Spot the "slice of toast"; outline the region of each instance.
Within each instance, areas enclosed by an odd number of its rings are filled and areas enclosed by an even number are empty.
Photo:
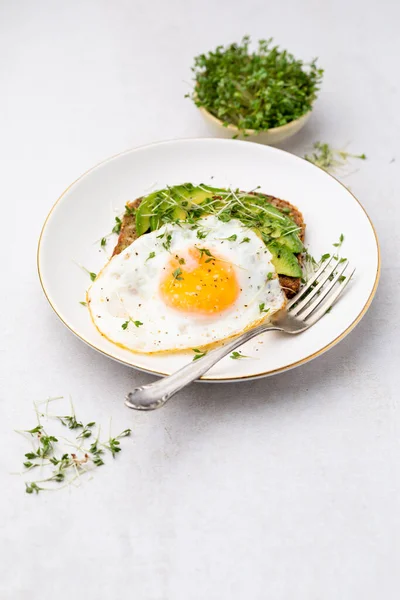
[[[136,225],[136,219],[134,211],[123,215],[119,237],[112,256],[119,254],[137,238]],[[281,199],[263,194],[257,193],[256,196],[264,196],[267,201],[279,209],[281,208],[290,209],[288,216],[300,227],[299,236],[302,242],[304,242],[305,230],[305,225],[303,217],[300,211],[288,202]],[[280,284],[286,295],[289,298],[293,297],[299,290],[301,282],[300,278],[297,278],[284,275],[279,275]],[[143,198],[139,198],[134,201],[126,203],[129,208],[137,208]],[[298,255],[299,262],[301,262],[301,255]]]

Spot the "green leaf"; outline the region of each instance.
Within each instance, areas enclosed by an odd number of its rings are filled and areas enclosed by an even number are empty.
[[[209,249],[205,248],[200,248],[196,246],[196,248],[200,253],[200,259],[202,259],[204,255],[208,257],[210,257],[204,261],[207,263],[208,263],[215,258],[212,254]]]
[[[178,268],[174,270],[172,274],[175,280],[179,281],[183,280],[182,273],[182,272],[181,268]]]
[[[167,233],[166,240],[162,245],[163,246],[165,250],[169,251],[171,246],[172,239],[172,235]],[[156,236],[158,237],[162,237],[166,234],[162,234],[161,236]]]
[[[68,416],[58,417],[58,418],[62,424],[72,430],[75,429],[79,428],[83,428],[83,423],[79,421],[78,422],[74,414],[70,416]]]
[[[265,303],[260,303],[259,306],[260,313],[267,313],[271,310],[269,308],[265,309]]]
[[[132,205],[132,207],[127,204],[125,206],[125,215],[128,216],[134,216],[136,212],[135,206],[134,208]]]
[[[131,432],[131,429],[129,428],[127,429],[126,429],[120,433],[117,437],[120,438],[130,436]]]
[[[26,493],[31,494],[34,492],[37,494],[40,493],[38,492],[44,489],[40,487],[34,482],[27,482],[25,483],[26,489]]]
[[[360,159],[365,160],[367,155],[363,154],[359,155],[352,154],[342,150],[336,150],[326,143],[316,142],[313,147],[315,152],[303,156],[308,161],[328,172],[334,172],[339,168],[345,166],[349,159]]]
[[[194,349],[192,349],[195,354],[195,355],[192,360],[194,361],[199,359],[206,355],[207,353],[206,351],[202,352],[202,351],[196,348]]]
[[[113,233],[119,234],[121,230],[122,221],[119,217],[115,217],[115,225],[112,230],[112,234]]]
[[[43,428],[43,426],[41,425],[39,425],[34,428],[30,430],[24,430],[28,433],[33,434],[42,432]]]
[[[239,352],[235,351],[230,356],[230,358],[235,360],[245,358],[251,358],[248,356],[244,355]]]
[[[128,320],[121,325],[122,329],[126,330],[128,328],[129,324],[129,322],[132,322],[137,328],[143,325],[143,323],[138,320],[134,320],[130,317]]]

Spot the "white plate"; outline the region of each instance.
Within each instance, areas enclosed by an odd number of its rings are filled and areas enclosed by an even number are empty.
[[[270,375],[299,365],[321,354],[343,338],[362,318],[371,302],[377,287],[380,268],[379,246],[374,229],[364,209],[348,189],[331,176],[304,160],[281,150],[248,142],[219,139],[195,139],[164,142],[128,151],[106,160],[83,175],[64,192],[52,209],[43,227],[38,250],[38,270],[43,289],[53,309],[68,328],[93,348],[118,361],[155,374],[170,374],[192,359],[192,353],[165,355],[140,355],[122,349],[103,338],[93,326],[87,309],[79,304],[85,297],[85,291],[90,283],[88,275],[76,263],[96,273],[108,259],[98,240],[112,229],[115,215],[123,214],[125,203],[158,188],[185,182],[207,183],[217,187],[232,187],[249,190],[261,185],[261,191],[288,200],[302,211],[307,224],[306,243],[315,257],[333,250],[332,244],[343,232],[345,240],[341,251],[357,269],[354,279],[334,309],[313,327],[302,334],[291,337],[272,331],[248,343],[242,352],[252,358],[238,360],[224,359],[204,376],[203,380],[218,381],[239,380]],[[111,250],[114,240],[108,242],[107,249]]]

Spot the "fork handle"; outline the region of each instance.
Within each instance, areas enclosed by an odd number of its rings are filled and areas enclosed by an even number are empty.
[[[211,351],[201,358],[189,363],[175,373],[153,383],[141,386],[136,388],[126,396],[125,404],[130,408],[141,410],[153,410],[162,406],[175,394],[183,388],[200,377],[224,357],[243,344],[253,338],[268,330],[276,329],[278,328],[271,323],[261,325],[242,334],[226,344]]]

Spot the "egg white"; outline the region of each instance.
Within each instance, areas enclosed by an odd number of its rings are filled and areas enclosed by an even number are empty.
[[[141,236],[121,253],[113,257],[102,270],[88,291],[87,298],[92,319],[99,332],[113,342],[135,352],[146,353],[181,350],[206,346],[238,334],[271,315],[285,305],[286,300],[273,266],[271,253],[255,233],[247,229],[237,219],[224,223],[212,215],[197,221],[198,228],[194,229],[187,223],[165,225],[158,230]],[[241,292],[233,305],[224,311],[210,315],[183,312],[167,306],[159,292],[159,285],[167,272],[171,255],[182,254],[195,246],[208,248],[212,253],[233,264]],[[197,233],[199,229],[207,234],[206,238],[199,240]],[[171,235],[169,248],[166,243],[167,235]],[[260,304],[264,304],[266,312],[260,312]],[[226,240],[236,235],[236,241]],[[243,242],[244,237],[250,241]],[[156,254],[149,259],[151,253]],[[128,322],[126,328],[121,327]]]

